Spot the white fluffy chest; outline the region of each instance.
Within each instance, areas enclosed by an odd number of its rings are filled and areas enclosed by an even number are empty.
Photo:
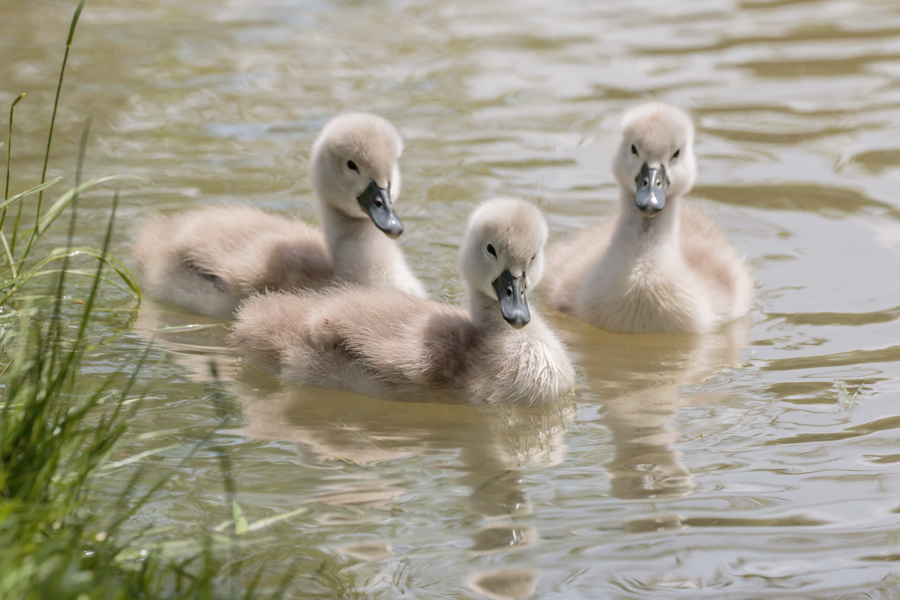
[[[547,337],[539,339],[525,335],[511,335],[493,347],[491,353],[476,369],[477,373],[471,380],[473,394],[486,402],[530,406],[535,406],[554,401],[575,387],[574,372],[560,342],[547,330]]]
[[[604,261],[607,268],[597,268],[591,281],[585,282],[577,309],[580,317],[604,329],[622,332],[683,332],[703,329],[704,314],[710,311],[703,306],[705,299],[689,290],[698,288],[691,281],[692,277],[677,256],[667,257],[658,254],[641,256],[629,262],[618,260]]]

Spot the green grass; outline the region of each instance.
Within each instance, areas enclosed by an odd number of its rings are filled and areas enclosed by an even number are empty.
[[[92,384],[84,383],[80,368],[89,348],[99,300],[108,289],[118,288],[140,299],[138,286],[126,267],[109,253],[119,195],[112,194],[106,231],[99,247],[76,244],[78,197],[88,189],[117,179],[111,176],[80,181],[90,127],[86,125],[81,141],[75,184],[46,208],[42,198],[59,180],[46,181],[47,166],[66,63],[84,2],[80,2],[72,19],[54,104],[40,185],[9,197],[15,106],[26,96],[22,94],[10,105],[6,183],[0,218],[0,496],[0,597],[4,599],[175,598],[244,598],[281,595],[291,580],[287,575],[279,588],[255,593],[264,571],[243,569],[242,551],[252,534],[305,509],[249,523],[237,501],[227,450],[219,448],[224,498],[233,518],[208,529],[200,538],[159,542],[148,532],[128,527],[133,516],[154,499],[167,480],[150,481],[142,469],[135,469],[116,498],[101,497],[99,481],[110,472],[141,461],[141,455],[111,463],[108,457],[128,431],[129,421],[139,409],[142,393],[136,382],[147,355],[133,357],[129,370]],[[57,226],[64,215],[69,215],[65,246],[37,252],[46,233]],[[34,227],[24,229],[23,206],[36,198]],[[88,278],[89,285],[72,285],[72,277]],[[75,269],[73,261],[85,262],[90,266]]]

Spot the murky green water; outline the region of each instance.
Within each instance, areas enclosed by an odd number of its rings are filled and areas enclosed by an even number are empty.
[[[172,526],[168,535],[180,539],[228,518],[218,453],[209,445],[190,456],[199,439],[229,447],[241,503],[251,520],[308,505],[309,512],[275,526],[251,547],[276,578],[296,567],[298,596],[445,598],[900,598],[900,5],[895,1],[793,0],[600,3],[575,0],[553,2],[340,2],[139,0],[89,3],[78,30],[65,86],[51,172],[71,178],[83,120],[94,117],[87,175],[114,172],[148,178],[125,186],[117,250],[124,256],[137,219],[154,211],[238,201],[316,219],[306,174],[308,150],[319,128],[337,111],[363,108],[389,117],[405,135],[402,243],[414,269],[437,298],[460,299],[454,259],[466,215],[478,197],[500,191],[521,194],[540,203],[558,240],[616,209],[615,185],[609,169],[620,113],[639,99],[662,98],[692,110],[698,127],[699,178],[696,193],[751,259],[759,286],[751,318],[718,335],[698,338],[611,335],[552,314],[576,357],[581,384],[575,401],[537,411],[398,404],[318,390],[283,387],[274,379],[233,371],[219,326],[164,333],[143,376],[151,394],[121,455],[174,445],[143,461],[148,474],[178,473],[135,525]],[[17,111],[13,189],[20,190],[38,179],[50,106],[74,1],[0,0],[0,108],[28,91]],[[154,328],[212,322],[147,303],[139,310],[112,298],[107,341],[87,365],[97,378],[129,363]],[[100,239],[109,193],[86,198],[83,236]],[[215,384],[205,366],[214,357],[228,380]]]

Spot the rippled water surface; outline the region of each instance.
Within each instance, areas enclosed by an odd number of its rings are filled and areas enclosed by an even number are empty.
[[[900,570],[900,4],[893,0],[631,2],[433,1],[146,0],[88,3],[76,34],[64,87],[51,171],[71,181],[82,124],[93,116],[86,175],[112,172],[145,178],[124,185],[117,251],[129,261],[128,242],[141,216],[214,203],[240,202],[317,219],[306,172],[310,144],[330,115],[359,108],[388,116],[406,137],[400,210],[408,228],[401,241],[414,269],[437,298],[461,300],[454,253],[475,200],[501,190],[533,198],[547,214],[555,240],[615,211],[617,194],[609,167],[621,112],[642,99],[660,98],[687,108],[695,115],[700,172],[694,194],[751,260],[758,282],[750,319],[710,337],[613,336],[551,312],[577,363],[581,384],[574,400],[531,411],[395,403],[284,385],[262,374],[236,370],[223,346],[224,327],[161,305],[110,300],[107,339],[88,363],[89,374],[100,378],[133,360],[162,327],[141,381],[151,390],[120,456],[161,448],[143,461],[148,474],[178,473],[134,526],[168,526],[177,540],[228,518],[219,457],[209,444],[189,455],[206,435],[230,449],[240,503],[251,520],[307,506],[308,512],[275,525],[253,545],[272,585],[293,568],[299,573],[294,595],[431,598],[899,598]],[[16,113],[12,189],[18,191],[38,181],[52,98],[74,1],[0,0],[0,107],[27,91]],[[97,244],[110,194],[96,193],[85,199],[82,235]],[[216,384],[205,365],[217,360],[225,380]]]

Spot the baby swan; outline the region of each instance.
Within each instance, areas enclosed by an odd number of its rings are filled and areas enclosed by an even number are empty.
[[[229,319],[240,301],[256,291],[275,290],[317,289],[336,280],[370,286],[394,288],[424,298],[425,290],[409,269],[399,247],[391,240],[403,233],[403,226],[392,205],[400,190],[400,175],[397,163],[403,143],[396,129],[385,119],[371,114],[350,113],[337,116],[324,127],[313,147],[310,165],[312,186],[318,198],[324,233],[301,221],[274,215],[248,206],[224,206],[204,208],[170,216],[157,216],[142,227],[132,248],[142,273],[144,291],[150,296],[205,315]]]
[[[575,388],[575,374],[562,344],[543,320],[528,307],[525,292],[538,284],[544,270],[544,248],[548,228],[540,211],[532,204],[518,198],[500,197],[481,204],[470,217],[466,237],[460,251],[459,266],[467,291],[469,310],[418,298],[394,291],[345,286],[319,293],[272,293],[252,296],[239,307],[230,341],[239,351],[274,368],[286,378],[311,385],[339,389],[385,399],[414,401],[441,400],[472,404],[489,403],[535,406],[551,402]]]
[[[696,178],[696,163],[693,151],[694,128],[688,115],[674,106],[655,102],[638,106],[624,115],[621,142],[613,162],[613,172],[619,184],[621,206],[617,220],[589,227],[571,241],[554,245],[548,253],[547,297],[554,307],[608,331],[643,333],[703,333],[748,313],[753,284],[748,264],[713,221],[683,200]]]

